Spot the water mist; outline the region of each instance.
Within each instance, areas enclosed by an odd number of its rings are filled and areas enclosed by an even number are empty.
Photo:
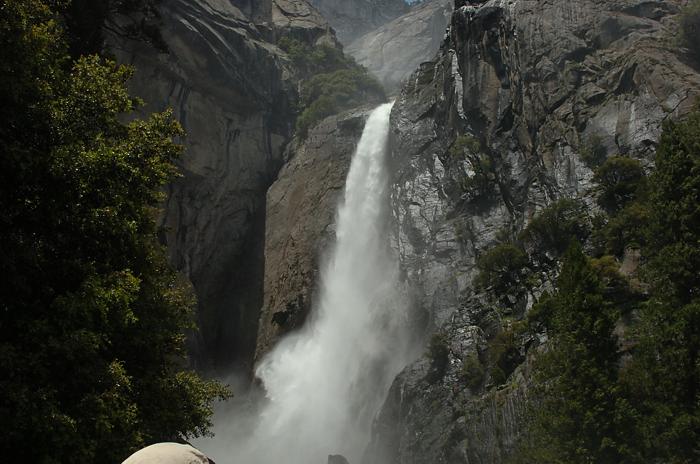
[[[226,417],[216,417],[215,441],[201,444],[219,463],[264,464],[325,464],[328,454],[343,454],[353,464],[360,464],[362,453],[369,440],[372,419],[379,408],[394,377],[407,362],[406,308],[398,291],[397,264],[388,247],[387,214],[387,175],[385,164],[391,104],[385,104],[375,109],[368,118],[348,173],[344,198],[338,210],[335,244],[321,273],[318,299],[304,328],[280,341],[257,367],[256,374],[263,382],[266,393],[264,404],[249,418],[234,408]]]

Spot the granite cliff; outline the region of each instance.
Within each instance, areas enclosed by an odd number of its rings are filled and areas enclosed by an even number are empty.
[[[398,90],[403,81],[415,71],[420,64],[433,58],[445,37],[445,31],[450,19],[454,0],[431,0],[416,5],[404,14],[357,38],[347,45],[346,51],[378,78],[390,93]]]
[[[297,82],[294,66],[274,43],[282,36],[290,36],[309,44],[320,42],[337,46],[337,42],[330,28],[317,11],[303,0],[229,1],[205,0],[190,1],[178,0],[161,5],[161,31],[168,49],[165,53],[141,43],[112,38],[111,48],[120,61],[133,64],[137,71],[131,83],[132,93],[145,99],[144,113],[171,107],[188,134],[183,141],[187,150],[181,165],[182,177],[169,186],[164,211],[160,219],[162,237],[174,265],[193,282],[198,299],[200,333],[193,340],[194,359],[204,367],[229,368],[234,364],[250,368],[262,296],[266,192],[284,161],[283,154],[286,144],[292,137],[296,114]]]
[[[520,430],[522,406],[528,393],[529,354],[546,340],[540,333],[517,338],[505,379],[494,379],[489,353],[498,334],[523,317],[543,290],[551,289],[553,274],[542,272],[530,292],[499,295],[490,290],[475,290],[476,260],[504,234],[517,235],[537,213],[560,198],[578,198],[595,211],[593,172],[584,158],[593,149],[605,157],[623,153],[653,170],[653,158],[663,122],[686,115],[700,95],[699,65],[672,42],[681,0],[547,0],[431,1],[410,8],[400,1],[313,2],[319,11],[302,0],[248,1],[176,0],[163,7],[163,33],[170,50],[165,54],[131,42],[116,47],[117,56],[139,68],[132,88],[147,99],[149,111],[172,106],[188,132],[182,178],[170,187],[161,226],[172,260],[193,282],[199,298],[201,334],[195,352],[214,366],[229,367],[233,362],[248,369],[280,336],[302,325],[313,301],[319,261],[332,239],[336,208],[353,151],[369,108],[364,107],[325,119],[302,140],[294,137],[298,81],[294,67],[276,43],[285,35],[309,44],[339,44],[325,17],[352,54],[393,89],[402,83],[392,115],[391,147],[393,246],[399,258],[405,286],[415,295],[414,315],[427,346],[440,345],[439,363],[431,349],[399,374],[376,420],[365,463],[501,463],[510,453]],[[483,376],[474,382],[465,377],[465,365],[476,358],[482,364]],[[481,163],[484,177],[476,183],[475,161]],[[454,155],[458,139],[469,142]],[[437,57],[423,61],[439,45]]]
[[[489,352],[497,335],[522,318],[540,293],[552,285],[552,275],[540,275],[532,293],[505,295],[475,291],[476,259],[498,241],[500,234],[518,234],[536,213],[559,198],[580,198],[594,211],[592,172],[583,159],[592,146],[605,157],[623,153],[650,168],[663,121],[687,114],[700,94],[698,64],[671,42],[681,1],[510,1],[456,2],[447,39],[434,61],[423,63],[402,89],[392,115],[393,205],[397,231],[396,246],[408,281],[419,293],[418,305],[426,319],[426,339],[432,338],[430,351],[398,376],[375,424],[374,437],[366,456],[367,463],[500,463],[510,454],[520,429],[522,409],[528,388],[528,352],[544,341],[535,334],[515,340],[505,380],[494,378]],[[452,151],[458,137],[472,141],[469,152],[485,166],[488,190],[476,190],[474,163]],[[471,360],[479,360],[481,377],[474,379]]]
[[[336,210],[343,193],[350,162],[371,107],[364,107],[327,118],[312,130],[304,141],[296,140],[289,145],[284,157],[290,160],[281,170],[277,179],[268,190],[266,212],[264,281],[264,295],[261,309],[255,356],[257,360],[268,351],[279,336],[301,326],[309,313],[316,294],[320,265],[335,237]]]
[[[409,8],[404,0],[311,0],[313,4],[329,22],[336,32],[340,41],[344,44],[348,44],[358,37],[373,30],[407,12]]]

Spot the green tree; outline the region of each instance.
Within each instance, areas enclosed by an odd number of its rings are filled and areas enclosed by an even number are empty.
[[[492,287],[494,292],[498,295],[503,295],[513,291],[514,287],[521,282],[521,274],[528,264],[528,258],[526,253],[519,247],[511,243],[504,243],[491,248],[477,259],[476,265],[479,272],[474,281],[476,287],[482,289]]]
[[[647,229],[647,246],[642,250],[649,261],[642,272],[650,286],[651,299],[640,309],[640,323],[636,331],[637,343],[632,363],[625,376],[630,398],[640,406],[643,418],[638,424],[646,457],[651,462],[691,463],[700,460],[700,277],[700,267],[700,111],[694,111],[684,121],[666,123],[659,145],[656,160],[657,170],[651,175],[648,207],[650,219]]]
[[[301,111],[296,123],[296,132],[302,139],[306,137],[309,130],[326,117],[371,101],[384,101],[386,97],[380,83],[363,67],[359,65],[350,57],[343,54],[342,49],[323,44],[313,47],[290,37],[282,37],[277,45],[286,52],[303,81],[300,87],[300,107]]]
[[[604,290],[599,277],[578,243],[574,242],[565,254],[556,293],[542,299],[534,310],[544,322],[549,338],[548,349],[535,360],[536,403],[531,412],[529,427],[517,456],[519,462],[566,463],[618,463],[624,461],[624,450],[618,433],[625,433],[619,428],[625,415],[616,413],[619,409],[619,397],[617,383],[619,357],[616,338],[613,334],[617,312],[604,296]]]
[[[599,167],[595,171],[594,181],[600,186],[600,193],[597,200],[599,205],[612,214],[617,212],[632,201],[636,196],[638,191],[642,185],[645,177],[644,172],[639,161],[625,157],[616,156],[608,159]]]
[[[532,248],[535,255],[542,257],[550,254],[557,258],[564,252],[573,240],[583,241],[587,237],[590,231],[589,219],[586,212],[586,206],[581,201],[572,199],[560,199],[550,205],[533,218],[520,235],[520,239]]]
[[[156,207],[162,199],[161,187],[176,174],[174,163],[182,148],[173,141],[182,131],[169,113],[156,114],[146,121],[121,122],[135,106],[125,87],[132,70],[92,55],[72,62],[60,21],[59,3],[39,0],[6,0],[0,10],[0,117],[0,254],[0,366],[0,411],[5,431],[0,437],[0,453],[28,463],[119,462],[142,444],[206,433],[213,400],[227,394],[218,383],[204,381],[185,368],[184,331],[192,327],[192,294],[167,264],[164,252],[155,239]]]

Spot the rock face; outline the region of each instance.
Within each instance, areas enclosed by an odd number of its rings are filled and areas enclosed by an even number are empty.
[[[234,362],[249,367],[254,349],[262,294],[266,191],[282,164],[284,147],[291,137],[295,115],[292,109],[296,96],[294,73],[283,53],[273,43],[277,36],[290,33],[303,40],[336,42],[329,27],[316,11],[303,0],[234,0],[173,0],[162,4],[162,33],[169,49],[168,53],[160,53],[144,44],[114,39],[112,48],[120,61],[135,65],[137,72],[131,84],[132,91],[147,102],[144,112],[160,111],[170,106],[188,134],[183,141],[186,151],[181,163],[182,177],[168,187],[166,204],[160,221],[171,260],[193,282],[198,298],[200,332],[194,358],[209,360],[210,367],[229,366]]]
[[[408,11],[408,5],[402,0],[310,0],[313,4],[329,22],[336,32],[339,39],[343,44],[348,44],[358,37],[377,28]]]
[[[314,297],[320,262],[334,239],[337,206],[342,197],[351,159],[363,130],[365,121],[371,108],[365,107],[328,118],[311,131],[305,141],[291,144],[285,156],[291,160],[280,171],[278,178],[268,191],[265,234],[264,298],[260,318],[256,355],[256,359],[263,355],[280,335],[301,326],[310,310]]]
[[[422,62],[432,59],[439,48],[445,36],[445,30],[451,16],[453,0],[428,0],[411,8],[409,12],[356,39],[346,47],[346,51],[381,81],[387,91],[392,92],[398,89],[401,82],[413,73]]]
[[[607,155],[626,154],[650,166],[664,119],[682,117],[700,94],[700,75],[670,43],[680,2],[627,0],[493,0],[481,2],[457,1],[447,41],[434,61],[422,64],[401,91],[392,115],[393,208],[397,227],[396,245],[408,283],[421,296],[417,302],[425,314],[427,339],[435,332],[431,345],[440,347],[405,369],[398,377],[375,424],[365,463],[502,463],[512,450],[517,436],[528,380],[528,348],[542,341],[530,338],[514,340],[513,364],[520,365],[498,381],[488,368],[487,346],[501,327],[523,316],[537,295],[498,295],[499,301],[474,291],[475,259],[497,241],[498,234],[516,235],[538,211],[559,197],[579,197],[591,205],[592,173],[580,156],[593,144]],[[488,190],[479,192],[470,186],[475,174],[466,160],[449,152],[457,136],[466,134],[477,141],[489,167]],[[538,292],[547,287],[547,277]]]

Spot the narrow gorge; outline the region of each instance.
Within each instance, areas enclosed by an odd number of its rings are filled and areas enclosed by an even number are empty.
[[[7,282],[0,285],[0,360],[10,375],[0,383],[0,412],[9,424],[0,452],[18,449],[26,462],[156,462],[132,453],[158,443],[188,443],[189,462],[228,464],[377,464],[692,463],[700,459],[700,55],[700,0],[111,0],[87,1],[9,0],[0,10],[4,115],[0,234]]]
[[[342,408],[360,404],[351,392],[360,377],[343,362],[346,355],[303,341],[322,324],[328,283],[324,279],[324,258],[331,255],[343,216],[336,218],[335,205],[348,194],[345,179],[372,105],[348,110],[322,121],[303,139],[281,129],[278,146],[287,148],[273,157],[266,197],[257,196],[265,240],[257,243],[257,258],[256,301],[239,303],[238,318],[249,318],[239,334],[224,335],[217,350],[248,354],[271,404],[262,408],[263,426],[252,420],[261,437],[248,442],[269,452],[269,458],[249,453],[242,461],[319,461],[323,454],[346,454],[351,463],[504,462],[517,446],[527,402],[531,354],[546,340],[546,333],[534,331],[518,334],[500,355],[494,343],[524,320],[541,295],[556,286],[556,269],[538,264],[527,290],[501,290],[474,286],[480,257],[497,244],[521,235],[533,218],[561,199],[575,199],[593,211],[597,209],[594,170],[585,157],[593,150],[604,158],[624,154],[651,170],[663,122],[689,113],[700,93],[700,77],[692,58],[667,45],[683,2],[626,0],[621,2],[503,1],[470,2],[433,0],[409,7],[400,2],[314,2],[320,13],[302,2],[273,2],[273,25],[283,24],[293,36],[305,30],[305,40],[334,42],[332,25],[347,50],[397,96],[388,137],[389,204],[391,219],[386,236],[398,261],[397,287],[414,344],[425,346],[396,378],[373,422],[364,454],[350,432],[345,445],[334,440],[333,429],[349,425]],[[383,376],[402,369],[409,359],[397,356],[391,369],[363,368],[377,375],[373,389],[384,393]],[[359,356],[358,348],[344,340],[363,319],[357,314],[332,341]],[[366,328],[365,337],[377,357],[393,336]],[[367,267],[381,250],[366,249],[353,269],[363,277],[374,276]],[[289,437],[275,436],[276,426],[285,431],[287,421],[306,425]],[[225,444],[219,462],[235,455],[239,438]],[[477,359],[476,379],[465,379],[465,364]],[[325,369],[313,361],[319,350],[329,357]],[[213,315],[211,321],[222,331],[233,324]],[[244,350],[227,344],[255,335]],[[221,434],[203,446],[220,447],[226,435]],[[509,357],[506,368],[495,378],[501,355]],[[235,408],[216,421],[235,421]],[[274,117],[284,121],[279,109],[294,106],[275,104]],[[619,258],[625,267],[634,257],[627,252]],[[361,413],[366,428],[374,408]],[[248,232],[260,241],[262,228]],[[531,257],[547,250],[525,249]],[[355,312],[369,304],[356,302]],[[377,398],[363,400],[378,405]]]

